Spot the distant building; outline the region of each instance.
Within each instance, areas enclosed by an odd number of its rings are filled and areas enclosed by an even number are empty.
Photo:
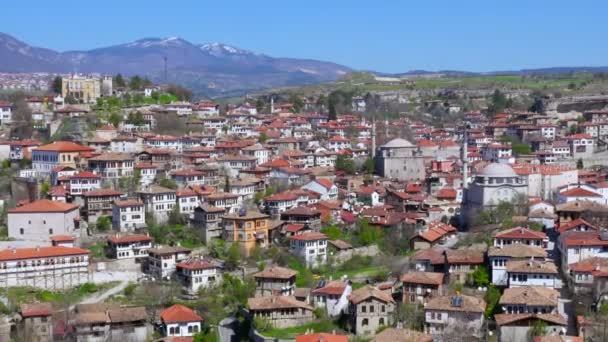
[[[191,337],[201,331],[202,317],[189,308],[180,304],[176,304],[160,312],[160,315],[162,327],[165,336],[176,337]]]
[[[396,306],[395,301],[390,294],[369,285],[367,285],[359,289],[353,291],[349,297],[349,307],[348,311],[353,330],[356,335],[362,335],[366,336],[373,335],[380,327],[392,325]]]
[[[146,227],[144,203],[138,200],[121,200],[113,202],[112,211],[112,219],[113,229],[122,232],[127,232]]]
[[[255,247],[260,247],[265,248],[270,244],[269,219],[269,215],[253,212],[247,212],[243,207],[238,214],[229,214],[222,216],[223,228],[223,238],[225,241],[238,244],[243,254],[248,256]]]
[[[400,138],[396,138],[381,146],[376,157],[376,167],[378,174],[383,177],[401,180],[421,180],[425,178],[424,160],[418,151],[418,148],[407,140]]]
[[[52,317],[53,311],[51,303],[35,303],[33,304],[21,304],[19,310],[22,321],[17,333],[23,341],[30,341],[49,342],[53,341],[53,324]]]
[[[47,200],[40,200],[9,209],[7,216],[9,237],[17,240],[50,241],[51,236],[59,234],[66,235],[72,235],[78,226],[80,218],[78,205]]]
[[[220,267],[216,264],[204,260],[199,258],[189,258],[176,264],[176,273],[177,277],[184,288],[187,291],[192,294],[196,294],[200,288],[207,288],[215,286],[221,283],[222,279],[222,275]]]
[[[80,154],[94,151],[94,149],[86,146],[80,145],[76,143],[67,141],[57,141],[50,144],[45,145],[32,149],[32,168],[38,173],[42,175],[49,175],[53,169],[59,166],[67,166],[75,168],[81,163]]]
[[[95,103],[97,99],[102,96],[102,82],[101,78],[79,75],[71,75],[67,77],[62,77],[62,92],[61,94],[63,98],[70,97],[74,98],[77,102],[86,104],[91,103]]]
[[[121,235],[107,237],[107,246],[110,256],[117,259],[136,258],[148,257],[148,251],[152,246],[152,238],[146,235],[140,234],[132,234],[134,235],[129,235],[119,236]]]
[[[314,320],[313,308],[305,302],[299,301],[292,296],[271,296],[267,297],[256,297],[248,299],[248,306],[249,312],[252,318],[261,318],[266,320],[276,328],[280,329],[308,324]]]
[[[176,270],[176,265],[187,258],[190,254],[192,250],[178,246],[174,246],[172,247],[168,247],[152,248],[148,250],[148,256],[146,265],[148,273],[154,276],[158,279],[165,279],[172,276]]]
[[[295,293],[295,283],[297,272],[288,268],[276,266],[271,266],[253,275],[256,283],[256,290],[255,297],[275,296],[279,295],[284,296],[293,296]]]
[[[310,233],[306,233],[290,237],[291,243],[291,249],[294,255],[295,255],[304,261],[307,267],[315,267],[327,263],[327,245],[328,239],[326,235],[321,233],[312,232]]]
[[[425,332],[432,335],[440,341],[442,336],[447,337],[457,335],[454,333],[459,332],[458,336],[469,336],[472,338],[479,338],[484,321],[484,313],[486,309],[486,304],[484,300],[478,297],[463,295],[456,295],[454,296],[442,296],[431,299],[425,307]],[[442,340],[449,340],[449,337]]]

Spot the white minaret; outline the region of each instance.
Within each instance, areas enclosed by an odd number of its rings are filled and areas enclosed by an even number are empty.
[[[270,114],[273,114],[274,112],[274,97],[271,95],[270,101],[271,99],[270,108]]]
[[[374,158],[376,154],[376,131],[375,114],[372,118],[371,138],[372,142],[371,140],[372,147],[371,145],[371,157]]]
[[[468,143],[467,130],[467,126],[465,123],[464,131],[463,154],[462,152],[463,164],[463,189],[468,189]]]

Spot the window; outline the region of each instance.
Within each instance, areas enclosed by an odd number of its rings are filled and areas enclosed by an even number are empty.
[[[367,318],[364,318],[362,321],[362,326],[368,326],[369,324],[369,322]]]
[[[375,309],[374,310],[374,305],[370,305],[370,313],[373,313]]]
[[[384,318],[380,318],[379,321],[379,325],[384,325],[385,323],[384,322]]]
[[[20,235],[24,235],[24,229],[22,228],[20,228]]]
[[[53,233],[53,229],[51,229],[53,228],[49,229],[49,235],[52,235]]]
[[[365,313],[367,312],[367,308],[364,304],[361,308],[361,310],[364,314]]]

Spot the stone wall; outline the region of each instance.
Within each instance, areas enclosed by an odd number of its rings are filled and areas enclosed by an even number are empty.
[[[371,246],[361,247],[343,251],[335,252],[332,257],[333,257],[335,263],[339,264],[343,263],[347,261],[356,255],[361,256],[375,256],[380,253],[378,248],[375,244]]]

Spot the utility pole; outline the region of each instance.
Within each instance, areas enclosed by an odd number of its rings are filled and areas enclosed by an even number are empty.
[[[165,84],[168,84],[167,69],[167,62],[168,58],[165,56],[163,57],[164,63],[164,80]]]

